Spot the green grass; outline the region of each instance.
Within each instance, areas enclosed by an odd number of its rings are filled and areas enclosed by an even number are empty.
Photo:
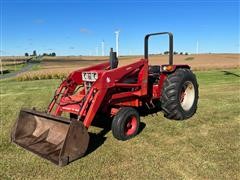
[[[4,68],[8,70],[9,70],[9,72],[19,71],[20,70],[28,64],[22,63],[24,64],[17,64],[13,65],[15,64],[4,66],[2,67]]]
[[[239,110],[240,104],[240,69],[224,71],[212,71],[196,72],[199,84],[200,92],[199,105],[198,110],[195,116],[188,120],[179,122],[165,119],[161,112],[141,118],[141,121],[147,125],[140,134],[131,140],[124,142],[119,141],[113,138],[111,131],[107,133],[105,142],[94,151],[83,158],[78,160],[63,168],[58,167],[43,159],[18,147],[10,142],[10,135],[11,127],[16,118],[21,107],[37,107],[41,110],[44,110],[53,94],[60,81],[58,80],[49,80],[17,82],[13,80],[9,81],[0,81],[1,93],[0,97],[1,107],[0,111],[1,123],[1,143],[0,152],[1,156],[0,171],[0,175],[1,179],[109,179],[239,179],[240,155],[240,114]],[[102,129],[94,128],[90,128],[90,132],[98,132]]]
[[[36,62],[38,63],[34,65],[31,69],[31,71],[36,71],[41,69],[41,66],[39,62]]]

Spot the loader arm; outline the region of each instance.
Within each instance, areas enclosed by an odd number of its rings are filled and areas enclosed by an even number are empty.
[[[54,96],[47,109],[47,113],[56,115],[60,115],[60,109],[59,105],[58,108],[57,106],[55,112],[53,112],[53,109],[56,104],[56,102],[60,99],[65,96],[70,95],[74,92],[77,86],[82,84],[83,83],[82,78],[82,73],[83,71],[96,70],[110,69],[110,64],[109,62],[105,62],[105,63],[98,64],[94,66],[89,67],[80,69],[73,72],[62,82],[55,92]]]
[[[78,95],[79,97],[82,96],[81,102],[75,104],[71,104],[62,106],[58,104],[54,115],[60,116],[64,111],[71,112],[78,115],[78,119],[81,120],[86,128],[90,126],[92,121],[99,109],[99,107],[105,103],[107,107],[107,103],[103,99],[109,95],[109,90],[117,87],[124,88],[131,88],[138,87],[138,90],[132,91],[129,95],[129,92],[125,92],[121,93],[121,96],[114,96],[113,94],[114,99],[120,99],[124,96],[142,96],[147,95],[147,85],[148,61],[144,59],[136,62],[129,65],[114,69],[104,71],[101,76],[98,80],[94,82],[89,92],[84,95]],[[138,78],[138,82],[129,84],[122,82],[122,79],[127,76],[133,74],[131,73],[137,70],[135,69],[139,69]],[[86,71],[85,70],[80,70],[69,76],[71,77],[75,77],[78,79],[81,77],[81,72]],[[60,102],[67,94],[70,90],[66,90],[60,98]],[[79,79],[78,84],[83,83]],[[101,66],[101,69],[105,67],[107,66]]]
[[[104,102],[104,97],[106,97],[110,89],[114,88],[115,87],[125,87],[129,86],[132,87],[139,86],[140,88],[138,91],[139,95],[146,95],[147,91],[147,76],[148,70],[147,72],[148,63],[149,62],[144,59],[129,65],[114,69],[104,72],[101,78],[95,82],[89,93],[86,101],[84,104],[83,108],[80,113],[80,117],[82,117],[84,113],[85,109],[87,110],[86,115],[83,121],[84,126],[88,128],[91,124],[92,121],[100,107]],[[139,81],[140,82],[138,82],[134,84],[128,84],[119,82],[122,78],[126,76],[138,68],[140,69],[139,77],[140,76]],[[87,104],[89,104],[89,108],[87,108]],[[133,94],[137,92],[132,92],[132,96]]]
[[[89,137],[87,129],[81,121],[79,121],[63,117],[61,115],[63,111],[63,107],[59,104],[63,98],[68,96],[73,93],[77,86],[82,84],[82,71],[91,70],[102,70],[109,69],[109,61],[89,68],[86,68],[75,71],[69,75],[67,79],[63,81],[59,87],[56,91],[54,96],[50,104],[49,104],[47,113],[43,112],[36,111],[35,109],[22,109],[17,120],[14,125],[11,134],[11,140],[18,145],[44,158],[49,160],[58,165],[63,166],[67,165],[68,163],[77,159],[83,156],[87,149],[89,141]],[[87,98],[91,98],[91,96],[86,96]],[[81,103],[87,107],[87,104]],[[88,102],[92,99],[87,99]]]

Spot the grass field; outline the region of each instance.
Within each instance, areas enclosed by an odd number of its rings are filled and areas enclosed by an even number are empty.
[[[17,65],[12,64],[14,65],[3,66],[3,68],[9,70],[9,72],[18,71],[27,65],[28,64],[15,64]]]
[[[45,160],[10,143],[10,130],[12,125],[16,118],[21,107],[37,107],[41,110],[45,109],[56,88],[61,80],[48,80],[16,82],[15,80],[8,80],[0,81],[1,92],[0,97],[1,106],[0,110],[1,126],[1,140],[0,155],[1,153],[0,175],[1,179],[94,179],[185,179],[239,179],[240,161],[240,69],[229,69],[225,71],[217,70],[196,72],[200,88],[200,94],[198,110],[195,116],[188,120],[179,122],[165,119],[162,113],[141,117],[141,121],[147,126],[134,138],[125,142],[118,141],[114,139],[110,130],[104,137],[96,135],[95,141],[99,142],[94,151],[90,152],[83,158],[78,160],[63,168],[58,167]],[[96,133],[101,132],[101,129],[91,127],[90,132]]]

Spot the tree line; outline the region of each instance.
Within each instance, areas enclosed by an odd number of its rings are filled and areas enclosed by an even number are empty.
[[[38,56],[36,55],[41,56],[56,56],[56,53],[55,52],[49,53],[44,53],[41,55],[42,54],[37,54],[36,50],[34,50],[32,54],[30,54],[26,52],[24,55],[27,56]]]
[[[178,55],[176,54],[183,55],[188,55],[188,53],[186,52],[178,52],[174,51],[174,55]],[[169,54],[169,51],[164,51],[163,54],[165,55]]]

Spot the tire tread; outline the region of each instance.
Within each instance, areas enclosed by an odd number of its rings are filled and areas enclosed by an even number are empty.
[[[186,76],[191,77],[192,80],[193,78],[193,84],[197,86],[195,86],[197,93],[195,97],[195,101],[197,102],[198,100],[198,86],[195,74],[193,74],[191,70],[186,68],[179,68],[173,73],[169,75],[168,76],[163,85],[162,95],[160,100],[161,102],[161,106],[165,117],[169,119],[181,120],[189,118],[195,113],[197,108],[197,104],[195,108],[194,106],[190,114],[188,115],[182,111],[178,101],[178,91],[180,84],[184,79]]]

